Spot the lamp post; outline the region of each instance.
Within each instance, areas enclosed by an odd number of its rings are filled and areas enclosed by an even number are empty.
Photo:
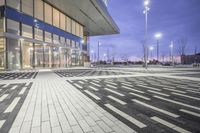
[[[151,9],[147,6],[149,5],[149,0],[144,0],[144,6],[145,8],[143,12],[145,15],[145,35],[144,50],[144,60],[145,62],[144,67],[148,68],[147,67],[147,53],[148,49],[147,44],[147,30],[148,26],[147,28],[148,20],[148,11]]]
[[[157,39],[157,60],[159,63],[159,46],[160,38],[162,37],[162,33],[157,33],[153,36]]]
[[[101,44],[98,40],[98,44],[97,51],[98,52],[97,55],[98,53],[97,58],[98,63],[99,61],[99,51],[100,53],[99,49]]]
[[[174,60],[173,53],[173,49],[174,45],[172,40],[170,46],[169,44],[170,50],[170,55],[172,63],[173,67],[174,65]]]
[[[91,54],[91,62],[94,62],[94,51],[92,49]]]
[[[154,47],[152,46],[150,46],[149,49],[151,53],[151,59],[153,59],[153,55],[152,52],[154,49]]]

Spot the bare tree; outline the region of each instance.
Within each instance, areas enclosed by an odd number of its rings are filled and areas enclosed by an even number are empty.
[[[177,41],[178,47],[178,52],[180,56],[185,55],[185,51],[188,43],[188,39],[185,37],[183,38],[182,38]]]
[[[194,50],[194,55],[198,54],[197,53],[198,46],[196,44]]]

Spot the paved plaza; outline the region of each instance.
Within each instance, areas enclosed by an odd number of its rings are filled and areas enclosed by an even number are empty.
[[[200,70],[192,68],[151,68],[147,69],[139,68],[97,68],[93,69],[87,68],[75,68],[71,69],[62,69],[52,70],[48,69],[10,72],[0,72],[0,133],[137,133],[188,133],[192,132],[196,133],[200,132]]]

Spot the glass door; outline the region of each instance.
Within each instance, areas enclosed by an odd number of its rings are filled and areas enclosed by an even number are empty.
[[[44,66],[44,61],[43,63],[44,57],[44,49],[43,45],[39,44],[35,44],[35,66],[36,68],[40,68]]]
[[[28,69],[33,67],[33,44],[31,42],[23,41],[22,48],[22,59],[23,69]]]

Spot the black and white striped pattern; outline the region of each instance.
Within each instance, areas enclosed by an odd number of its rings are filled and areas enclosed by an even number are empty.
[[[188,80],[159,77],[147,76],[149,77],[118,78],[108,79],[102,79],[72,80],[69,82],[85,94],[106,110],[115,116],[137,132],[150,132],[154,133],[159,132],[176,132],[183,133],[196,132],[200,132],[200,91],[200,84],[196,81],[190,81]],[[77,85],[82,86],[78,88]]]
[[[18,113],[32,85],[32,83],[18,83],[16,84],[0,84],[0,133],[7,133],[10,129],[14,120]]]

